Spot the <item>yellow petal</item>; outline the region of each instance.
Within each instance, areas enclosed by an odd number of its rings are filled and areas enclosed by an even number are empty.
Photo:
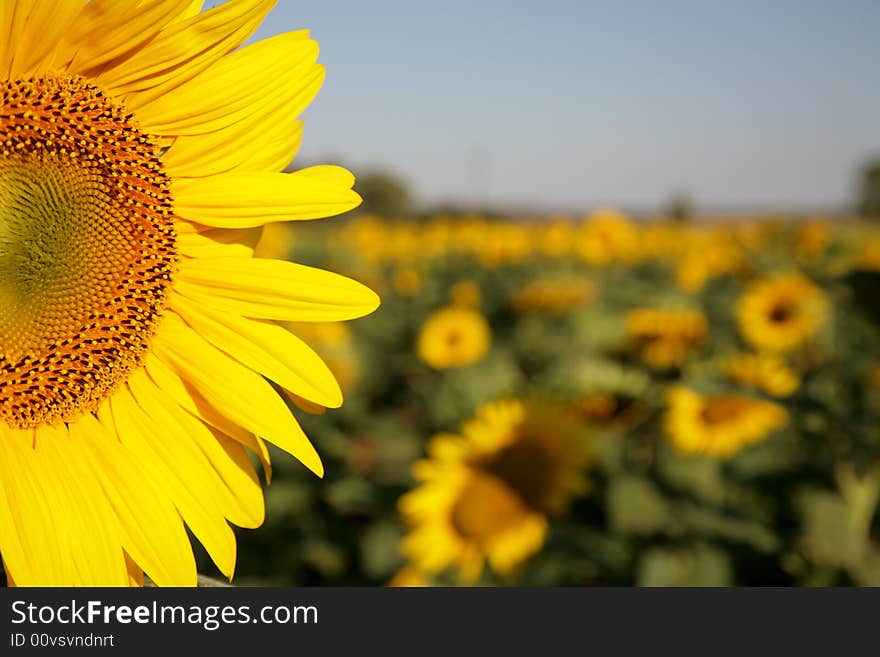
[[[305,412],[312,415],[321,415],[326,412],[326,408],[305,399],[288,390],[284,390],[290,400],[299,408]]]
[[[144,583],[144,570],[134,561],[130,555],[126,554],[125,556],[126,562],[126,566],[129,576],[129,585],[132,587],[142,587]],[[185,586],[182,583],[181,586]]]
[[[154,352],[174,369],[212,405],[221,413],[238,424],[292,454],[317,475],[323,476],[323,467],[318,455],[282,399],[261,376],[212,346],[170,311],[165,317],[154,341]]]
[[[7,0],[0,12],[0,33],[5,44],[0,47],[0,61],[4,62],[3,68],[9,78],[26,78],[49,69],[56,49],[62,36],[69,30],[73,22],[86,4],[85,0],[41,0],[37,1]],[[12,21],[12,32],[5,32],[6,21]]]
[[[213,499],[217,488],[200,476],[204,472],[195,464],[181,460],[175,445],[169,443],[169,432],[168,427],[158,423],[139,405],[128,388],[124,387],[116,391],[110,400],[110,411],[119,436],[124,445],[132,452],[140,465],[167,493],[186,523],[208,552],[220,570],[230,579],[234,571],[236,552],[235,536]]]
[[[62,425],[57,428],[42,426],[35,432],[8,432],[0,445],[0,460],[5,466],[2,482],[14,529],[31,563],[30,572],[19,572],[14,561],[9,567],[18,586],[124,586],[129,583],[118,525],[103,492],[85,467],[81,453],[75,449],[67,428]]]
[[[19,469],[19,460],[6,455],[6,451],[14,448],[18,445],[33,445],[34,434],[32,430],[26,432],[8,429],[0,425],[0,551],[8,578],[23,585],[40,581],[50,571],[59,571],[56,578],[62,576],[57,554],[57,541],[48,511],[44,510],[45,501],[31,493],[25,472]]]
[[[94,78],[109,67],[124,65],[128,56],[138,51],[172,21],[190,16],[194,4],[189,0],[149,0],[139,3],[135,9],[130,2],[116,0],[92,0],[85,5],[67,30],[60,42],[56,59],[58,65],[73,74]]]
[[[228,313],[223,313],[204,308],[198,308],[186,299],[172,298],[171,305],[187,323],[210,342],[243,364],[306,399],[326,407],[336,408],[342,405],[342,392],[331,371],[319,356],[302,341],[285,328],[273,323],[249,319]]]
[[[210,426],[254,452],[261,460],[266,475],[267,483],[271,480],[271,463],[269,453],[264,442],[253,434],[219,413],[201,394],[190,386],[175,372],[167,365],[153,354],[149,354],[145,360],[145,368],[150,378],[158,388],[167,394],[181,407]]]
[[[0,3],[0,71],[7,79],[12,77],[13,63],[16,53],[16,45],[15,36],[22,33],[25,28],[28,15],[35,4],[35,0],[10,0]]]
[[[78,448],[88,457],[91,474],[101,485],[114,510],[123,534],[123,544],[130,557],[158,586],[196,586],[197,572],[191,545],[180,516],[166,493],[137,461],[135,456],[125,445],[103,428],[112,416],[106,408],[99,423],[88,416],[71,427],[72,436],[78,440]]]
[[[308,32],[304,30],[279,35],[248,46],[223,58],[185,85],[140,106],[137,116],[146,133],[158,135],[198,135],[222,130],[258,112],[261,106],[277,106],[277,98],[288,100],[295,98],[302,87],[309,87],[312,97],[317,91],[310,83],[319,73],[317,64],[318,43],[308,38]],[[306,107],[302,105],[285,108],[288,115],[295,118]]]
[[[207,307],[255,318],[291,321],[337,321],[357,318],[373,312],[380,305],[378,296],[362,284],[337,274],[285,261],[266,259],[207,258],[183,261],[174,288],[183,295]]]
[[[142,369],[130,376],[128,383],[129,388],[141,407],[159,424],[164,427],[167,434],[168,455],[185,464],[190,480],[198,479],[201,483],[198,488],[204,491],[205,499],[211,499],[227,519],[241,527],[256,527],[263,523],[264,507],[262,491],[259,481],[243,449],[237,443],[213,433],[206,425],[182,409],[153,383]]]
[[[97,82],[112,95],[125,98],[127,107],[136,114],[140,108],[155,99],[190,81],[240,45],[253,33],[277,0],[229,0],[223,4],[190,18],[169,24],[150,41],[127,58],[122,65],[100,73],[96,78]]]
[[[175,139],[172,147],[162,157],[163,165],[167,173],[174,179],[193,177],[203,177],[236,171],[282,172],[294,159],[301,145],[303,125],[301,120],[279,117],[278,108],[270,108],[241,121],[223,130],[202,135],[184,136]]]
[[[247,228],[278,221],[305,220],[328,217],[346,212],[361,204],[361,197],[348,186],[337,184],[340,179],[348,180],[350,176],[335,171],[338,167],[325,167],[316,172],[308,169],[291,173],[232,172],[203,178],[174,180],[173,189],[176,212],[186,219],[214,227]]]
[[[240,230],[228,229],[212,229],[199,232],[191,232],[178,234],[177,241],[177,248],[184,256],[204,258],[219,257],[252,258],[254,249],[262,234],[262,230],[259,226],[251,229]]]
[[[356,180],[353,174],[343,167],[332,165],[318,165],[296,171],[296,175],[311,177],[324,182],[325,184],[332,185],[349,189],[353,188]]]

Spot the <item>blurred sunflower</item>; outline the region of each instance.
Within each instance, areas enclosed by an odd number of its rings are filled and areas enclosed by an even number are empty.
[[[728,231],[712,231],[714,232],[692,234],[686,237],[682,236],[684,244],[684,251],[678,259],[676,265],[676,282],[679,289],[689,294],[697,294],[703,289],[708,281],[716,277],[736,271],[743,263],[744,255]]]
[[[469,308],[477,308],[481,305],[482,299],[482,294],[479,286],[472,280],[466,279],[457,282],[451,287],[449,292],[453,305]]]
[[[360,375],[360,365],[353,341],[351,329],[348,325],[342,322],[288,322],[283,325],[289,329],[299,338],[304,340],[313,347],[332,373],[342,391],[347,395],[355,389]]]
[[[541,253],[548,258],[559,258],[571,252],[576,234],[576,228],[572,221],[565,217],[548,218],[546,225],[542,225],[538,230],[537,239]]]
[[[707,397],[683,386],[672,386],[667,393],[667,409],[663,423],[666,436],[679,451],[689,454],[703,454],[721,457],[730,457],[747,445],[763,440],[787,423],[788,417],[786,410],[776,403],[734,394]]]
[[[606,265],[615,261],[631,263],[639,258],[639,237],[638,230],[625,214],[609,209],[597,209],[590,214],[579,229],[575,237],[574,250],[585,263],[592,265]]]
[[[240,49],[275,3],[271,0],[231,0],[204,12],[192,0],[159,0],[148,3],[72,0],[5,0],[0,11],[0,86],[0,440],[0,550],[9,580],[17,585],[123,585],[141,582],[144,572],[159,585],[196,585],[196,566],[184,522],[228,578],[233,574],[237,544],[229,523],[252,528],[263,522],[262,489],[244,448],[250,448],[269,463],[263,438],[290,452],[320,476],[321,461],[287,406],[266,378],[313,404],[335,408],[343,400],[338,386],[318,355],[274,321],[344,320],[368,314],[379,302],[369,289],[341,276],[287,262],[254,258],[252,248],[263,224],[292,219],[312,219],[347,211],[360,203],[349,172],[329,165],[281,174],[298,149],[302,127],[296,118],[316,94],[325,72],[316,62],[318,47],[305,31],[287,33]]]
[[[392,275],[392,284],[395,290],[400,296],[407,297],[412,297],[418,292],[422,284],[422,275],[418,269],[412,266],[402,266],[395,269]]]
[[[547,532],[549,516],[562,513],[573,497],[588,490],[584,472],[591,459],[583,427],[553,405],[515,400],[508,400],[483,405],[476,418],[463,424],[461,435],[438,435],[428,445],[428,459],[417,462],[413,471],[421,486],[401,497],[399,507],[411,531],[404,539],[402,549],[418,570],[432,575],[457,565],[463,582],[472,582],[480,576],[486,560],[498,574],[508,574],[525,559],[540,550]]]
[[[465,366],[478,361],[484,357],[491,345],[491,330],[485,317],[476,310],[455,306],[448,306],[437,311],[429,317],[423,325],[418,336],[416,348],[419,358],[433,368],[442,369]]]
[[[722,368],[730,379],[742,385],[762,391],[769,395],[776,397],[786,397],[791,395],[798,387],[800,383],[798,374],[788,366],[777,353],[745,353],[737,354],[727,359]]]
[[[400,569],[387,584],[388,587],[403,588],[422,588],[431,586],[431,581],[423,574],[414,568],[406,566]]]
[[[591,427],[608,430],[623,430],[634,426],[639,423],[644,416],[646,411],[645,405],[637,398],[621,393],[598,392],[586,395],[570,404],[568,410]]]
[[[709,322],[700,310],[689,309],[639,308],[629,311],[626,315],[626,324],[630,347],[640,354],[641,359],[654,369],[664,369],[676,366],[703,344],[709,332]]]
[[[880,240],[875,235],[863,240],[863,244],[855,255],[855,268],[870,271],[880,271]]]
[[[481,265],[488,269],[493,269],[505,264],[520,264],[527,260],[533,252],[535,247],[530,231],[527,227],[515,224],[495,222],[491,226],[485,239],[479,246],[477,253]]]
[[[798,258],[809,261],[817,259],[825,253],[832,240],[832,228],[828,221],[820,219],[812,219],[805,224],[798,233],[795,245],[795,253]]]
[[[557,276],[539,278],[529,283],[519,290],[511,297],[510,304],[517,313],[542,312],[559,315],[573,311],[596,300],[598,293],[597,285],[592,281],[581,276]]]
[[[272,223],[264,226],[259,239],[254,249],[254,256],[261,258],[288,259],[291,252],[295,244],[295,239],[294,232],[290,224],[286,223]]]
[[[875,389],[880,389],[880,365],[875,365],[870,369],[865,378],[868,386]]]
[[[739,301],[737,308],[737,316],[740,332],[749,344],[758,349],[783,352],[798,348],[812,338],[826,320],[828,313],[828,303],[823,291],[802,275],[794,274],[759,280],[752,284]]]

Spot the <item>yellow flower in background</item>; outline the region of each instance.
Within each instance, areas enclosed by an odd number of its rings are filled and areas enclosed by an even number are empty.
[[[433,219],[420,232],[420,255],[429,259],[442,257],[456,246],[452,243],[453,231],[450,221]]]
[[[596,265],[606,265],[614,261],[632,262],[638,258],[639,248],[639,237],[637,229],[624,214],[608,209],[599,209],[590,214],[577,233],[574,248],[579,257],[587,264]]]
[[[555,277],[543,277],[529,283],[512,296],[510,304],[517,313],[542,312],[561,315],[570,312],[595,301],[598,295],[598,287],[594,282],[581,276],[559,276]]]
[[[422,276],[419,270],[412,266],[403,266],[395,269],[392,278],[392,284],[396,292],[400,295],[406,297],[414,296],[419,290],[422,284]]]
[[[480,243],[477,253],[481,265],[489,269],[493,269],[502,265],[519,264],[527,260],[533,251],[534,245],[529,227],[513,223],[496,223],[492,224],[486,239]]]
[[[630,345],[651,368],[658,369],[665,369],[676,366],[703,344],[709,332],[709,322],[700,310],[688,309],[641,308],[628,311],[625,319]]]
[[[417,339],[416,350],[420,359],[433,368],[442,369],[465,366],[481,360],[487,353],[491,345],[491,330],[485,317],[476,310],[455,306],[447,306],[435,312],[424,322]]]
[[[294,232],[292,226],[287,223],[272,223],[263,227],[262,232],[254,250],[254,256],[260,258],[289,259],[292,250],[295,242]]]
[[[796,239],[795,250],[797,257],[808,260],[817,258],[825,253],[831,241],[832,233],[831,227],[828,221],[819,219],[813,219],[806,223],[799,232]]]
[[[263,523],[262,489],[245,449],[268,459],[263,439],[278,445],[320,475],[322,461],[268,379],[315,405],[334,408],[342,403],[340,388],[319,356],[275,321],[336,321],[362,316],[377,308],[378,298],[364,286],[335,274],[287,262],[253,257],[253,245],[262,225],[290,219],[312,219],[344,212],[360,204],[350,173],[338,167],[320,166],[282,175],[300,145],[301,123],[296,119],[320,87],[325,71],[316,61],[319,48],[306,31],[287,33],[241,48],[274,4],[272,0],[232,0],[200,13],[201,2],[173,0],[140,3],[63,0],[6,0],[1,11],[0,185],[0,551],[9,580],[18,585],[124,585],[141,582],[144,572],[159,585],[196,585],[196,569],[186,525],[228,578],[235,569],[236,541],[229,523],[250,528]]]
[[[769,395],[776,397],[788,397],[796,391],[800,383],[798,374],[788,366],[784,360],[776,353],[743,353],[732,356],[724,363],[723,368],[726,374],[734,381],[742,385],[762,391]]]
[[[798,348],[811,339],[822,326],[828,316],[828,303],[824,293],[808,279],[800,274],[773,277],[757,281],[751,285],[741,298],[737,307],[737,318],[740,332],[749,344],[760,350],[784,352]]]
[[[735,243],[729,233],[721,231],[691,235],[686,241],[686,249],[677,261],[676,270],[676,282],[680,290],[689,294],[695,294],[701,291],[709,280],[734,271],[743,264],[743,252]]]
[[[415,225],[409,222],[405,222],[401,223],[395,222],[387,229],[387,237],[385,240],[385,255],[386,259],[392,262],[407,262],[413,259],[414,254],[418,253],[420,243],[418,230]]]
[[[450,289],[450,297],[453,305],[469,308],[478,308],[482,302],[482,294],[480,288],[474,281],[468,280],[461,280],[454,284]]]
[[[370,214],[361,214],[342,229],[341,242],[350,247],[353,252],[357,253],[359,258],[365,262],[372,265],[383,261],[386,242],[385,223],[380,217]]]
[[[690,224],[684,226],[681,222],[665,219],[647,222],[641,229],[639,237],[641,251],[645,257],[663,261],[673,261],[681,256],[687,248],[693,228]]]
[[[436,574],[451,566],[457,566],[462,580],[469,583],[479,578],[486,562],[499,574],[508,574],[527,558],[540,550],[548,529],[548,517],[563,513],[573,497],[587,491],[587,483],[584,472],[591,459],[584,428],[555,406],[515,400],[485,404],[474,419],[464,423],[461,435],[442,434],[433,438],[428,447],[428,458],[417,463],[412,471],[422,485],[400,498],[399,508],[411,530],[402,543],[402,551],[421,572]]]
[[[618,430],[631,427],[637,424],[645,414],[646,408],[638,399],[626,395],[603,392],[588,394],[572,403],[568,410],[576,417],[592,427],[599,429]]]
[[[776,403],[735,394],[706,397],[683,386],[672,386],[667,393],[667,409],[663,421],[664,432],[669,441],[681,452],[687,454],[702,454],[720,457],[730,457],[746,446],[766,439],[771,433],[787,424],[788,418],[787,410]]]
[[[451,566],[458,566],[460,580],[466,584],[473,583],[481,574],[487,558],[495,571],[501,574],[509,573],[526,558],[539,551],[544,542],[547,530],[547,519],[541,514],[530,510],[516,493],[495,477],[462,465],[447,465],[437,477],[429,479],[423,486],[401,498],[400,509],[414,529],[403,541],[402,552],[422,570],[436,575]]]
[[[855,268],[871,271],[880,271],[880,238],[875,235],[869,235],[865,240],[855,257]]]
[[[875,389],[880,389],[880,365],[874,365],[869,371],[866,377],[866,381],[868,386]]]
[[[432,585],[429,579],[422,573],[411,567],[404,567],[397,572],[388,583],[387,586],[401,588],[420,588],[429,587]]]
[[[284,325],[299,338],[311,345],[325,363],[338,383],[342,391],[347,395],[355,389],[360,375],[360,366],[357,355],[354,349],[351,330],[347,324],[340,322],[289,322]],[[306,404],[297,404],[310,411],[314,408]],[[301,401],[294,398],[295,403]]]
[[[540,226],[537,238],[541,253],[548,258],[559,258],[570,253],[574,243],[576,232],[574,224],[566,218],[559,217],[557,218],[549,218],[546,225]]]
[[[491,227],[489,221],[479,216],[469,215],[452,222],[450,243],[456,246],[461,252],[478,254],[489,240]]]

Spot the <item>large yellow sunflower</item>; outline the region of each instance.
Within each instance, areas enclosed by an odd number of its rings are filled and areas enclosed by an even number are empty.
[[[549,516],[561,513],[575,495],[585,492],[587,486],[584,471],[591,459],[583,427],[555,406],[517,400],[508,400],[483,405],[476,418],[463,425],[461,435],[440,434],[428,446],[428,458],[415,464],[414,474],[423,484],[400,499],[400,511],[412,529],[403,542],[403,551],[420,571],[435,575],[450,566],[458,566],[462,580],[470,583],[479,576],[487,559],[494,571],[505,575],[542,547],[547,532]]]
[[[318,355],[276,321],[336,321],[362,316],[377,308],[378,298],[363,285],[337,275],[283,261],[254,258],[252,249],[262,225],[283,220],[319,218],[347,211],[360,203],[348,171],[327,165],[282,175],[299,146],[301,124],[296,118],[317,92],[325,71],[316,61],[319,48],[306,31],[287,33],[240,49],[274,4],[274,0],[231,0],[206,11],[194,0],[154,0],[136,3],[111,0],[1,0],[0,5],[0,287],[0,550],[9,580],[17,585],[123,585],[141,582],[144,572],[159,585],[195,585],[196,570],[185,524],[229,578],[233,573],[237,548],[230,524],[253,528],[263,521],[262,489],[245,449],[268,461],[263,439],[278,445],[320,475],[321,461],[283,400],[267,379],[312,405],[336,408],[343,400],[338,386]]]
[[[778,276],[759,280],[752,284],[740,300],[737,307],[737,317],[740,331],[748,343],[757,349],[782,352],[794,350],[809,341],[822,326],[828,316],[828,302],[823,292],[807,278],[799,274]]]
[[[727,458],[735,454],[747,445],[761,441],[788,422],[788,412],[778,404],[768,401],[735,394],[712,396],[704,396],[684,386],[677,385],[670,388],[667,394],[668,407],[664,419],[664,430],[668,439],[679,451],[689,454],[702,454]]]

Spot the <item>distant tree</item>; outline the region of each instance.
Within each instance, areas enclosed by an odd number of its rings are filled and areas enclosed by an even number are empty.
[[[363,198],[363,203],[360,207],[359,211],[372,213],[387,217],[396,218],[406,216],[411,208],[411,196],[407,185],[402,179],[387,171],[362,169],[356,172],[357,178],[355,189]]]
[[[693,216],[693,204],[688,194],[684,192],[675,192],[667,204],[664,215],[676,221],[687,221]]]
[[[862,167],[858,187],[858,193],[857,206],[859,214],[866,217],[880,218],[880,159],[876,159],[869,162]]]

